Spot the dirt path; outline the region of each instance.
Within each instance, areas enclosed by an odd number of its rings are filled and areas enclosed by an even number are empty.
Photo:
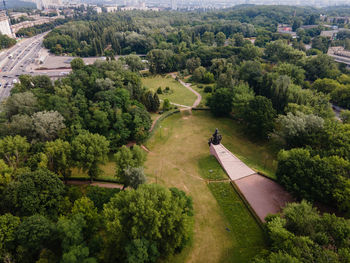
[[[105,188],[110,188],[117,189],[115,188],[121,189],[124,187],[122,186],[124,185],[115,183],[101,182],[95,182],[91,183],[88,181],[72,180],[68,180],[67,184],[72,185],[86,185],[97,186]]]
[[[200,94],[192,88],[191,89],[191,84],[187,83],[186,83],[180,79],[179,78],[179,83],[185,87],[197,96],[197,98],[193,104],[192,107],[193,108],[197,107],[200,103],[202,99],[202,98],[201,94]],[[170,75],[175,79],[177,77],[176,73],[171,73]],[[186,107],[188,106],[178,105],[181,106]],[[176,105],[175,103],[174,105]]]
[[[153,121],[151,127],[149,130],[150,133],[154,128],[158,120],[162,115],[160,115],[154,120]]]

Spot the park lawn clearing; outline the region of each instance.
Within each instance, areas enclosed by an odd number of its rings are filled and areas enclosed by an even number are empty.
[[[215,166],[219,163],[218,162],[214,156],[210,155],[202,157],[198,161],[198,168],[199,166],[201,176],[205,179],[212,180],[219,180],[228,179],[227,175],[226,174],[220,166]]]
[[[216,127],[223,131],[224,141],[228,140],[235,132],[235,126],[230,126],[233,120],[227,119],[219,119],[212,117],[210,113],[193,111],[192,115],[181,113],[175,114],[162,121],[146,145],[151,151],[146,158],[145,169],[149,183],[157,183],[169,187],[176,187],[184,191],[193,198],[195,217],[194,235],[191,244],[181,253],[164,262],[234,262],[241,263],[250,262],[255,255],[265,248],[265,242],[262,230],[244,205],[243,201],[234,196],[232,200],[234,211],[232,215],[225,213],[225,202],[233,196],[235,192],[229,192],[229,197],[224,201],[216,196],[208,186],[207,182],[212,179],[225,181],[227,177],[216,161],[209,154],[208,139],[214,131]],[[237,222],[245,224],[242,228],[242,233],[238,233],[237,227],[233,227]],[[248,234],[244,233],[247,227],[249,229]],[[241,144],[248,143],[245,138]],[[209,170],[213,170],[209,176]]]
[[[182,85],[171,76],[169,75],[164,76],[158,75],[147,77],[142,78],[142,85],[156,93],[158,87],[161,87],[163,91],[163,94],[158,94],[160,100],[168,99],[170,102],[187,106],[192,106],[196,99],[196,95],[192,93],[192,92]],[[169,87],[171,91],[170,93],[164,93],[165,87]]]
[[[101,174],[95,179],[106,180],[117,181],[117,177],[115,175],[115,170],[116,166],[115,162],[111,159],[104,164],[99,165],[100,170],[101,168]],[[83,178],[88,179],[90,178],[87,173],[82,170],[77,168],[73,168],[72,171],[72,177],[75,178]]]

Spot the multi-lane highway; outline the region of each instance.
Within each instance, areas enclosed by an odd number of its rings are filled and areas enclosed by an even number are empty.
[[[34,63],[35,60],[39,58],[39,52],[41,48],[43,39],[46,33],[27,39],[23,40],[15,45],[15,46],[0,53],[0,70],[1,68],[0,77],[0,101],[9,96],[10,95],[10,91],[14,84],[18,81],[18,77],[23,74],[36,74],[32,71],[27,71],[28,64]]]

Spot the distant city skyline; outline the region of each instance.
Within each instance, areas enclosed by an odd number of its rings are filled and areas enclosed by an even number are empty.
[[[308,1],[296,0],[218,0],[214,1],[210,0],[73,0],[20,0],[26,2],[31,2],[35,4],[39,7],[45,7],[58,5],[62,5],[76,3],[103,4],[123,6],[134,6],[136,2],[142,2],[145,6],[152,7],[169,8],[173,10],[190,9],[217,9],[233,7],[233,6],[245,4],[264,5],[280,5],[303,6],[325,7],[330,6],[335,6],[350,5],[350,0],[312,0]]]

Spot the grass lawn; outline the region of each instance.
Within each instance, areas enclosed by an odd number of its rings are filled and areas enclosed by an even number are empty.
[[[115,163],[111,158],[110,156],[110,160],[108,161],[104,164],[99,166],[102,172],[101,173],[98,177],[97,179],[114,180],[118,179],[115,176]],[[89,178],[88,174],[80,169],[76,168],[73,168],[72,171],[72,177],[76,177]]]
[[[262,231],[233,189],[229,190],[228,184],[224,182],[207,184],[208,179],[223,180],[227,178],[215,159],[210,156],[207,141],[217,126],[223,136],[223,144],[228,147],[247,155],[252,163],[260,163],[254,159],[259,153],[266,152],[266,145],[257,145],[247,140],[239,126],[229,119],[221,119],[213,118],[209,112],[197,112],[193,111],[193,115],[181,113],[172,116],[164,120],[146,145],[151,151],[147,158],[145,169],[149,182],[155,182],[170,187],[176,187],[184,191],[193,198],[195,214],[195,223],[193,241],[183,252],[171,258],[168,262],[234,262],[241,263],[250,262],[251,258],[265,247],[265,243]]]
[[[265,237],[260,227],[255,220],[229,182],[214,182],[207,185],[216,199],[229,223],[226,229],[235,241],[236,249],[232,251],[232,258],[234,258],[235,262],[245,262],[248,258],[252,258],[258,254],[265,245]]]
[[[163,101],[166,97],[170,102],[188,106],[192,106],[197,97],[193,93],[183,86],[169,75],[165,76],[156,75],[150,77],[142,78],[143,85],[154,92],[160,87],[161,87],[163,91],[166,87],[170,88],[172,92],[167,94],[165,93],[159,94],[159,98]]]

